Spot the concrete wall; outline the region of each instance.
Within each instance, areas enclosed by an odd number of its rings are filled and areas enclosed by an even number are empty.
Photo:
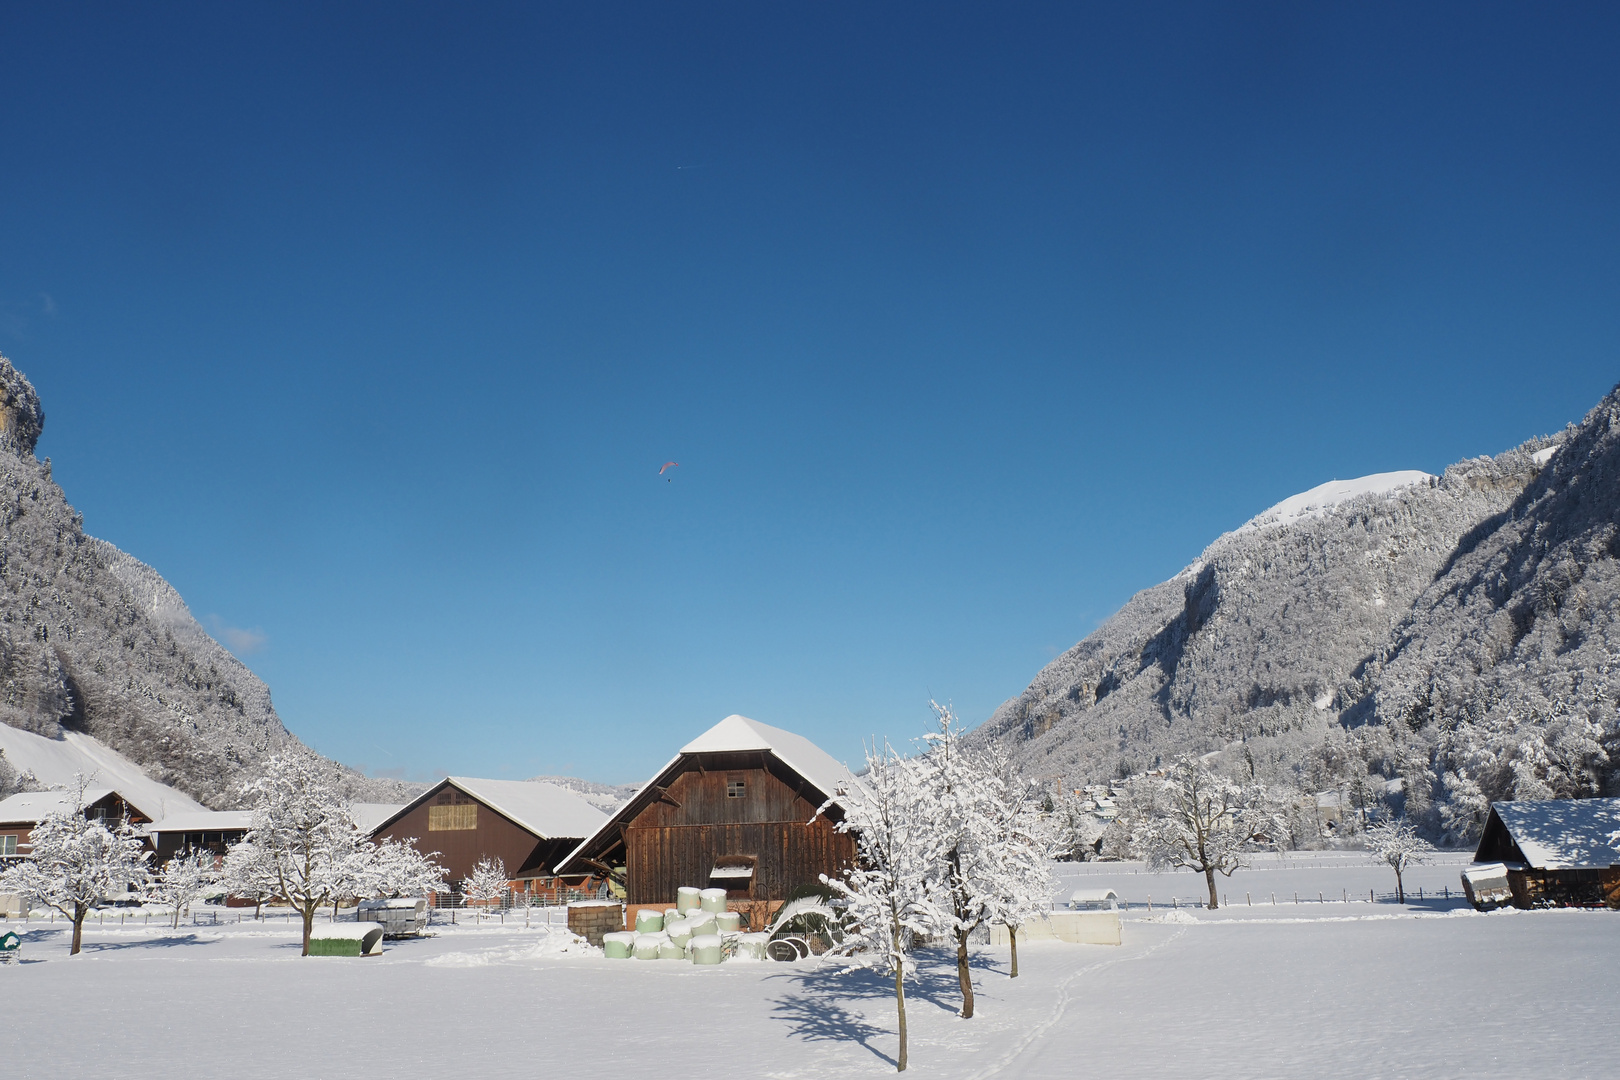
[[[1121,944],[1121,925],[1118,913],[1111,911],[1054,911],[1044,918],[1019,927],[1019,942],[1046,940],[1056,940],[1070,943],[1116,945]],[[1007,926],[991,926],[991,946],[1008,946],[1009,942]]]

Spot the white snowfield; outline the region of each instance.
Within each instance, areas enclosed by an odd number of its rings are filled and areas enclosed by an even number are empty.
[[[83,774],[93,787],[115,790],[150,819],[159,821],[168,816],[206,811],[201,804],[177,790],[150,778],[141,767],[92,737],[78,732],[67,732],[61,740],[50,739],[0,723],[0,748],[18,772],[31,772],[45,785],[62,788],[72,787],[75,773]]]
[[[1283,500],[1256,516],[1235,531],[1242,532],[1286,525],[1301,519],[1321,516],[1337,506],[1364,495],[1383,495],[1407,487],[1437,479],[1431,474],[1416,470],[1404,470],[1370,475],[1350,480],[1333,480]]]
[[[435,938],[391,943],[380,958],[300,958],[292,925],[245,923],[238,927],[87,929],[84,956],[68,960],[66,931],[32,924],[25,933],[24,963],[0,968],[0,996],[30,1006],[4,1042],[4,1076],[44,1080],[115,1072],[133,1080],[184,1076],[372,1078],[430,1075],[530,1078],[549,1061],[630,1080],[731,1074],[766,1078],[891,1077],[895,1048],[892,985],[885,977],[833,963],[731,962],[714,968],[673,961],[606,960],[558,928],[435,927]],[[1573,911],[1475,913],[1454,900],[1402,905],[1361,901],[1266,905],[1211,913],[1185,909],[1127,912],[1121,947],[1031,942],[1020,949],[1021,978],[1009,980],[1005,950],[979,948],[974,961],[978,1016],[963,1022],[949,954],[925,953],[918,976],[908,982],[911,1076],[922,1078],[1226,1078],[1534,1076],[1591,1078],[1613,1076],[1620,1035],[1611,1015],[1620,985],[1620,913]],[[1307,893],[1349,892],[1377,868],[1328,859],[1239,872],[1226,885],[1295,885]],[[1197,893],[1195,875],[1146,875],[1117,867],[1067,875],[1093,886],[1153,880],[1161,895]],[[1456,878],[1456,863],[1420,869],[1431,885]],[[138,1001],[142,1007],[85,1011],[87,1000]]]

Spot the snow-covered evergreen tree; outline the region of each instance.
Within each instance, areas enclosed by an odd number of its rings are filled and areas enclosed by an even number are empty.
[[[848,936],[839,948],[846,953],[866,952],[874,956],[893,974],[899,1041],[897,1071],[907,1069],[908,1057],[904,985],[907,958],[916,939],[924,939],[950,925],[951,915],[943,905],[941,873],[944,857],[942,834],[935,819],[936,803],[920,762],[899,757],[886,743],[880,752],[874,745],[866,751],[867,773],[841,797],[845,815],[837,830],[855,835],[858,861],[840,878],[821,877],[836,894],[847,918]]]
[[[16,862],[0,875],[0,891],[12,891],[52,908],[72,920],[71,956],[81,952],[83,923],[89,912],[102,904],[107,897],[144,884],[148,873],[143,840],[125,819],[115,831],[83,815],[85,778],[77,777],[77,799],[73,810],[60,810],[47,815],[32,831],[32,854]]]
[[[1371,851],[1395,871],[1397,886],[1397,902],[1404,903],[1403,873],[1408,866],[1424,862],[1424,854],[1432,849],[1404,819],[1383,822],[1368,829],[1365,838]]]
[[[509,887],[510,878],[503,859],[486,856],[475,865],[472,872],[462,883],[462,892],[467,901],[481,906],[499,902]]]
[[[204,850],[182,852],[173,857],[153,879],[150,891],[160,902],[172,907],[172,926],[177,929],[183,911],[218,883],[221,875],[216,866],[218,860],[212,852]]]
[[[1184,758],[1172,765],[1162,777],[1147,777],[1133,785],[1121,821],[1129,831],[1130,847],[1155,868],[1189,868],[1204,874],[1208,890],[1208,906],[1212,911],[1219,906],[1215,874],[1230,875],[1243,865],[1242,853],[1281,827],[1276,809],[1269,804],[1263,787],[1255,783],[1241,784],[1210,770],[1200,758]]]
[[[251,876],[275,881],[274,894],[288,901],[303,918],[303,955],[308,955],[309,939],[316,911],[323,905],[363,894],[372,880],[376,848],[354,824],[346,803],[328,783],[325,769],[301,757],[276,756],[266,761],[261,778],[246,788],[254,803],[252,825],[243,842],[250,845],[243,857]]]

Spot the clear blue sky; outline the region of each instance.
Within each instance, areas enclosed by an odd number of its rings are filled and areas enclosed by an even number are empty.
[[[905,740],[922,729],[933,694],[976,723],[1138,590],[1174,574],[1222,530],[1317,482],[1490,454],[1579,418],[1620,376],[1620,10],[1610,5],[637,5],[6,5],[0,22],[0,349],[36,382],[49,417],[41,448],[90,530],[155,566],[268,683],[287,726],[320,751],[376,772],[640,780],[694,734],[733,711],[805,733],[845,759],[873,732]]]

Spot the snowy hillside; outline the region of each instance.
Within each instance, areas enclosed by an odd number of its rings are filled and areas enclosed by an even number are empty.
[[[40,787],[71,789],[77,775],[82,775],[95,786],[114,788],[139,810],[156,821],[170,814],[195,812],[205,809],[198,802],[174,788],[151,779],[140,766],[81,732],[65,732],[60,739],[52,739],[0,724],[0,754],[21,777],[30,776]]]
[[[267,755],[282,752],[314,755],[284,728],[272,705],[268,688],[197,623],[178,594],[155,570],[109,544],[83,533],[82,520],[33,451],[45,420],[33,386],[0,355],[0,723],[54,740],[69,732],[84,732],[142,767],[152,776],[215,808],[230,806],[240,781]],[[329,762],[332,777],[351,797],[401,802],[416,788],[395,782],[372,780]]]
[[[1439,778],[1432,739],[1413,741],[1380,722],[1392,709],[1373,705],[1390,672],[1401,670],[1392,651],[1420,602],[1445,606],[1436,576],[1448,573],[1484,530],[1510,517],[1541,474],[1564,475],[1578,469],[1576,454],[1542,438],[1497,456],[1460,462],[1438,477],[1419,471],[1394,472],[1325,484],[1284,500],[1214,542],[1177,577],[1138,594],[1100,628],[1042,670],[1020,697],[1004,703],[974,737],[1007,743],[1029,775],[1091,783],[1148,769],[1177,754],[1230,749],[1242,770],[1274,783],[1308,791],[1331,789],[1367,773],[1403,781],[1419,814],[1430,809],[1429,791]],[[1465,621],[1476,626],[1489,615],[1479,609]]]

